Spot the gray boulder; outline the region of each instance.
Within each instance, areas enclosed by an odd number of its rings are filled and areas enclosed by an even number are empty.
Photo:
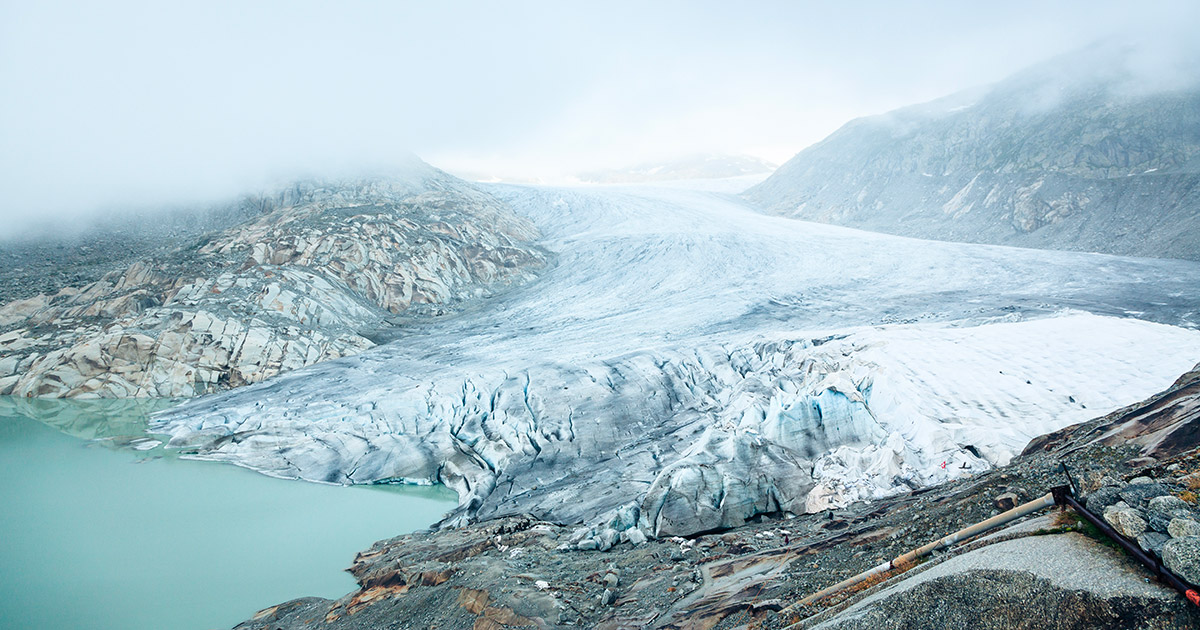
[[[1113,506],[1104,512],[1103,518],[1120,534],[1133,541],[1147,529],[1147,523],[1135,509]]]
[[[1120,501],[1120,494],[1121,488],[1113,486],[1106,485],[1088,495],[1085,501],[1085,506],[1087,510],[1096,514],[1101,514],[1110,506]]]
[[[1169,535],[1173,538],[1179,538],[1200,536],[1200,523],[1194,520],[1181,518],[1175,518],[1170,521],[1167,530]]]
[[[1197,515],[1190,505],[1177,497],[1173,496],[1160,496],[1150,500],[1145,511],[1150,529],[1160,532],[1165,532],[1173,519],[1195,519]]]
[[[610,570],[605,574],[604,579],[604,583],[607,588],[615,588],[619,583],[619,572],[614,570]]]
[[[1168,535],[1159,532],[1147,531],[1137,537],[1137,542],[1140,548],[1161,557],[1162,549],[1166,542],[1172,538]]]
[[[1187,537],[1173,538],[1164,545],[1162,556],[1164,565],[1175,574],[1193,584],[1200,584],[1200,536],[1185,536]]]
[[[255,383],[318,362],[358,354],[395,334],[402,318],[432,318],[530,280],[550,262],[545,252],[533,244],[540,232],[504,202],[419,161],[393,176],[357,180],[299,183],[262,202],[263,213],[163,255],[149,256],[80,287],[62,287],[58,292],[0,304],[0,328],[17,327],[0,337],[0,396],[97,398],[191,397]]]
[[[1120,498],[1132,507],[1140,509],[1145,508],[1151,499],[1171,495],[1171,489],[1161,483],[1152,482],[1148,483],[1141,483],[1127,486],[1119,492]]]
[[[1018,504],[1019,498],[1014,492],[1005,492],[995,498],[994,503],[997,509],[1004,511],[1010,510]]]

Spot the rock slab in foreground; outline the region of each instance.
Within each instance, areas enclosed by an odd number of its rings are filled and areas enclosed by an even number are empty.
[[[1142,628],[1180,629],[1191,628],[1200,621],[1200,613],[1168,587],[1146,581],[1140,566],[1122,555],[1076,534],[1028,537],[998,543],[955,557],[877,593],[811,628],[825,630],[943,630],[947,628],[969,628],[983,630],[1078,630]]]
[[[1163,547],[1163,562],[1167,568],[1192,584],[1200,584],[1200,536],[1194,535],[1189,535],[1181,537],[1174,538],[1166,543]]]

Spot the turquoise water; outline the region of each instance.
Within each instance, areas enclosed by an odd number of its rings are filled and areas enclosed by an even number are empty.
[[[355,555],[375,541],[429,526],[455,505],[454,493],[442,487],[340,487],[274,479],[229,465],[181,460],[159,447],[141,453],[129,447],[144,430],[146,414],[162,404],[121,401],[41,401],[0,397],[0,629],[176,630],[229,628],[267,606],[303,596],[339,597],[356,588],[352,578],[343,572]]]

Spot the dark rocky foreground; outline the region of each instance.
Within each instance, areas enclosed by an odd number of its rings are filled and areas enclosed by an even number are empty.
[[[941,554],[911,571],[859,593],[836,595],[809,609],[781,611],[804,596],[932,540],[1042,494],[1064,480],[1058,466],[1065,462],[1092,498],[1117,493],[1151,519],[1167,502],[1176,513],[1174,544],[1184,553],[1200,542],[1181,522],[1199,518],[1192,489],[1200,486],[1200,443],[1177,439],[1164,451],[1162,439],[1138,440],[1151,434],[1179,434],[1200,419],[1200,370],[1194,370],[1157,397],[1033,443],[1012,465],[942,486],[844,509],[783,519],[765,517],[743,527],[686,538],[619,542],[606,551],[579,551],[571,542],[585,533],[518,515],[455,529],[416,533],[380,542],[356,557],[350,569],[361,588],[337,601],[308,597],[265,609],[237,628],[243,630],[393,628],[781,628],[786,626],[832,628],[1192,628],[1200,625],[1200,611],[1174,592],[1153,582],[1151,574],[1078,519],[1051,511]],[[1195,555],[1167,559],[1184,576],[1200,567]],[[1120,441],[1094,438],[1126,428]]]

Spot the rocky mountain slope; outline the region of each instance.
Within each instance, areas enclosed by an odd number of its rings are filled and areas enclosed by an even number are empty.
[[[768,179],[743,194],[773,214],[922,238],[1200,260],[1200,79],[1192,62],[1182,77],[1150,81],[1138,48],[1101,45],[1033,67],[997,84],[881,115],[854,120],[784,164]],[[1151,72],[1169,74],[1168,69],[1154,67]]]
[[[229,228],[191,240],[186,246],[152,254],[85,285],[11,301],[0,308],[0,393],[22,396],[123,397],[186,397],[236,387],[319,361],[360,352],[387,338],[405,318],[442,314],[534,276],[547,262],[546,252],[531,244],[539,235],[534,227],[492,196],[418,162],[399,173],[379,178],[301,183],[252,201],[259,211]]]

